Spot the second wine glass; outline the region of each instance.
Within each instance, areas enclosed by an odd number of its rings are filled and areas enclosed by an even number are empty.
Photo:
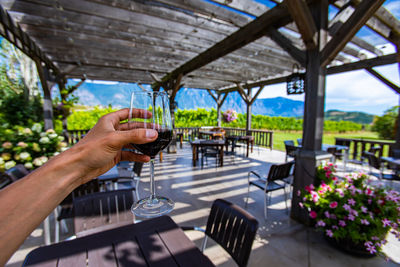
[[[159,216],[171,212],[174,206],[174,202],[168,198],[161,196],[157,196],[155,192],[154,171],[154,160],[156,155],[162,150],[168,146],[172,139],[173,132],[168,95],[164,92],[135,91],[131,95],[129,123],[130,128],[142,128],[153,129],[158,132],[158,138],[152,142],[144,144],[132,144],[135,148],[144,154],[150,156],[150,196],[136,202],[131,209],[134,214],[141,217],[150,218]],[[136,109],[140,109],[144,111],[137,112]],[[134,115],[140,113],[142,116],[136,116]]]

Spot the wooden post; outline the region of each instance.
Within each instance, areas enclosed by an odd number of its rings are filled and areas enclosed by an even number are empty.
[[[217,104],[217,126],[220,127],[221,127],[221,119],[222,121],[221,112],[221,108],[228,94],[229,93],[223,94],[225,95],[220,94],[216,97],[209,88],[207,91],[216,102]]]
[[[246,119],[246,135],[249,135],[249,131],[251,130],[251,114],[252,116],[251,109],[252,103],[253,102],[249,101],[247,102],[246,103],[247,108]],[[250,88],[248,88],[247,97],[247,99],[251,99],[251,95],[252,89]]]
[[[322,66],[320,48],[326,44],[327,38],[328,12],[328,0],[316,1],[310,9],[318,31],[318,43],[316,48],[307,48],[306,55],[307,62],[306,67],[306,85],[304,113],[303,132],[303,147],[298,153],[296,157],[296,169],[293,190],[291,217],[301,222],[308,224],[309,220],[308,212],[300,208],[299,203],[301,199],[297,194],[298,190],[303,189],[306,185],[313,184],[315,179],[316,167],[321,161],[325,159],[327,154],[321,152],[322,136],[323,132],[324,110],[325,84],[326,68]]]
[[[42,64],[40,60],[35,59],[36,66],[38,71],[39,77],[42,85],[44,98],[43,108],[44,118],[44,128],[45,130],[54,128],[53,117],[53,108],[51,94],[51,90],[52,86],[56,83],[49,81],[49,77],[50,75],[48,71]]]

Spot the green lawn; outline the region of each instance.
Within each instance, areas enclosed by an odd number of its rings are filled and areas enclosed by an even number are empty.
[[[373,132],[365,131],[361,131],[363,132],[341,133],[324,133],[323,138],[323,143],[326,144],[335,144],[335,139],[336,137],[347,138],[355,138],[374,139],[378,139],[378,137],[377,133]],[[292,132],[274,131],[273,136],[273,148],[277,150],[285,151],[285,149],[283,141],[287,140],[291,140],[295,141],[296,146],[297,144],[297,140],[298,138],[302,138],[302,132]]]

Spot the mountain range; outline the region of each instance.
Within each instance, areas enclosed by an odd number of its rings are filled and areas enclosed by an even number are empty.
[[[111,105],[118,108],[129,107],[131,91],[140,90],[136,85],[124,83],[84,83],[74,94],[79,97],[80,104],[89,106],[100,105],[104,106]],[[281,97],[256,99],[252,106],[252,114],[259,115],[291,117],[302,117],[304,110],[304,102]],[[194,109],[203,108],[208,110],[212,108],[217,109],[217,104],[206,90],[197,90],[184,88],[178,91],[175,99],[178,109]],[[325,113],[326,119],[333,120],[344,120],[353,121],[359,123],[368,124],[372,123],[373,115],[361,112],[347,112],[336,110],[330,110]],[[233,92],[228,94],[221,109],[223,110],[232,109],[239,113],[246,113],[246,105],[238,92]]]

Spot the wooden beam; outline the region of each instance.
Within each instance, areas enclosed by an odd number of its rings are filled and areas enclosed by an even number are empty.
[[[273,26],[278,23],[288,23],[287,18],[289,14],[286,8],[281,5],[278,5],[235,32],[216,44],[173,71],[167,75],[163,77],[163,81],[165,81],[176,77],[179,73],[186,74],[203,66],[240,48],[260,38],[265,35],[265,31],[271,26]]]
[[[356,62],[345,64],[339,66],[335,66],[329,67],[327,70],[327,75],[341,73],[350,71],[357,70],[379,66],[393,64],[397,62],[400,62],[400,55],[396,53],[392,54],[379,57],[363,60]]]
[[[252,105],[259,95],[263,90],[265,86],[262,86],[262,88],[261,86],[253,97],[250,102],[250,105]]]
[[[43,91],[43,108],[44,126],[45,130],[52,129],[54,129],[53,116],[53,108],[51,94],[51,88],[53,83],[49,83],[46,76],[47,76],[45,68],[42,66],[42,62],[38,59],[35,60],[35,61],[37,69],[41,83]]]
[[[267,35],[273,40],[281,47],[287,52],[299,63],[303,66],[305,66],[305,58],[306,60],[305,52],[302,51],[298,48],[292,44],[292,42],[277,30],[271,27],[267,32]]]
[[[247,105],[250,103],[251,99],[250,100],[248,96],[244,90],[244,88],[239,84],[237,84],[237,88],[240,95],[244,101]]]
[[[321,55],[322,60],[321,61],[322,66],[325,66],[329,64],[351,39],[357,32],[373,14],[379,7],[383,4],[384,0],[364,0],[355,10],[348,20],[344,23],[328,43],[323,49]]]
[[[317,43],[317,30],[313,18],[307,5],[305,1],[301,0],[285,0],[284,2],[288,9],[291,16],[296,24],[299,31],[301,35],[305,45],[307,48],[312,49],[316,47]]]
[[[379,73],[371,68],[366,68],[365,70],[367,71],[375,77],[385,84],[397,93],[400,94],[400,87],[390,81],[384,77]]]
[[[51,69],[57,76],[60,72],[59,70],[49,58],[36,44],[21,28],[12,18],[6,10],[0,5],[0,24],[4,27],[5,33],[0,32],[2,36],[6,39],[11,43],[17,47],[28,56],[34,60],[36,58],[45,63],[48,69]]]
[[[218,105],[218,100],[216,96],[212,93],[210,89],[207,89],[207,91],[209,94],[214,100]]]

